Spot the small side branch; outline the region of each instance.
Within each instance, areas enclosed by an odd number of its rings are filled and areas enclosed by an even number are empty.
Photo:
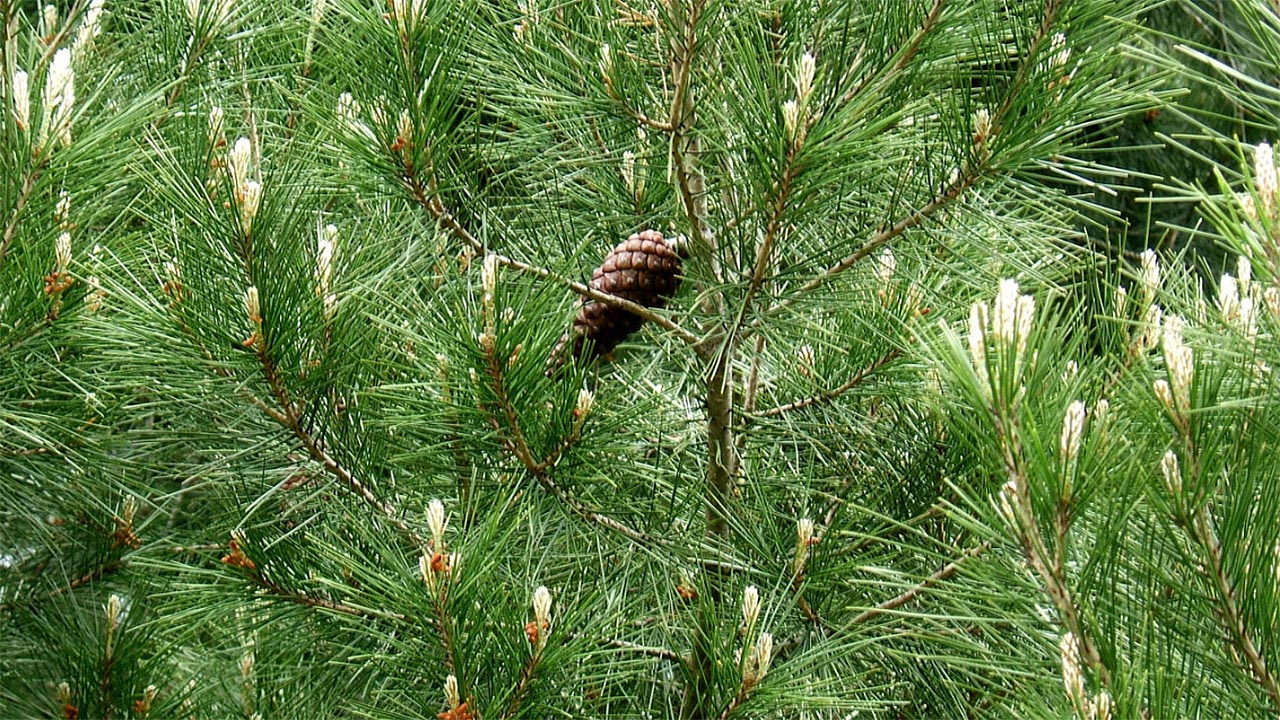
[[[876,250],[927,220],[954,201],[978,181],[978,170],[970,170],[924,206],[910,213],[892,226],[877,233],[866,241],[856,250],[829,267],[797,289],[786,298],[771,307],[752,322],[751,327],[756,328],[764,321],[795,304],[798,300],[808,295],[851,267],[873,254]]]
[[[919,225],[953,202],[978,181],[989,165],[990,158],[982,154],[980,162],[962,165],[961,175],[941,193],[888,228],[877,233],[856,250],[823,271],[753,321],[751,326],[754,330],[763,322],[820,287],[833,278],[869,256],[882,246]],[[1046,0],[1040,25],[1026,52],[1015,76],[1004,93],[1000,104],[991,115],[991,138],[998,135],[1018,96],[1023,90],[1031,74],[1035,58],[1049,39],[1063,0]],[[900,62],[904,67],[923,39],[936,25],[943,7],[943,0],[935,0],[934,6]]]
[[[515,717],[529,691],[542,657],[542,650],[536,647],[533,653],[522,668],[518,683],[507,706],[498,718],[502,720]]]
[[[11,215],[5,225],[3,234],[0,238],[0,266],[3,266],[7,253],[16,234],[20,220],[29,201],[32,192],[43,170],[43,163],[31,169],[24,177]],[[43,158],[39,162],[44,163]]]
[[[927,35],[935,29],[942,12],[945,0],[935,0],[933,5],[921,24],[900,53],[898,59],[885,75],[881,76],[880,86],[885,85],[902,72],[915,57]],[[840,101],[841,105],[847,104],[863,92],[871,83],[874,76],[869,76],[841,96]]]
[[[51,61],[58,50],[63,48],[63,44],[69,36],[73,26],[72,19],[80,17],[87,7],[85,0],[79,0],[67,13],[57,32],[43,44],[47,47],[29,74],[33,77],[37,76]]]
[[[919,583],[900,594],[864,611],[851,621],[851,626],[860,624],[910,603],[932,587],[950,578],[968,561],[980,555],[992,546],[989,541],[985,541],[964,552],[960,557],[941,568]]]
[[[606,77],[605,84],[606,91],[610,98],[617,102],[626,114],[639,124],[654,130],[666,133],[674,132],[674,128],[670,122],[655,119],[632,107],[615,89],[610,79]]]
[[[255,585],[270,593],[271,597],[300,605],[328,610],[337,613],[357,617],[372,619],[390,619],[402,622],[409,622],[409,617],[393,611],[375,611],[357,607],[301,592],[293,591],[263,577],[255,571],[247,575]]]
[[[442,578],[433,575],[428,584],[432,597],[432,608],[436,629],[439,634],[446,666],[451,671],[455,671],[459,666],[455,649],[452,617],[450,616],[448,604],[448,594],[451,586],[452,576],[448,578]]]
[[[653,541],[648,535],[604,514],[592,509],[556,482],[552,476],[551,469],[562,454],[577,438],[575,432],[558,445],[545,459],[537,460],[522,429],[517,412],[506,389],[502,367],[491,344],[484,348],[487,372],[493,391],[510,433],[505,442],[511,452],[537,481],[542,488],[564,503],[577,514],[585,519],[619,533],[635,541],[651,545]]]
[[[348,490],[384,517],[418,553],[427,546],[425,539],[397,515],[394,508],[377,497],[372,490],[329,453],[322,441],[315,437],[302,422],[299,408],[288,392],[273,360],[259,342],[256,355],[271,393],[279,407],[273,407],[264,403],[260,406],[267,414],[291,432],[313,459],[317,461]]]
[[[826,391],[757,413],[755,417],[760,418],[777,416],[792,411],[816,405],[829,403],[843,394],[864,382],[867,378],[901,356],[901,351],[895,348],[876,359],[872,363],[856,372],[851,378],[839,387]]]
[[[1016,427],[1008,424],[994,408],[988,408],[1002,448],[1005,470],[1014,488],[1012,503],[1012,528],[1028,563],[1040,578],[1045,592],[1057,608],[1060,622],[1066,630],[1075,636],[1079,645],[1081,658],[1093,670],[1104,687],[1111,688],[1110,670],[1103,659],[1091,634],[1086,629],[1066,575],[1065,567],[1054,559],[1043,539],[1033,506],[1026,462]]]
[[[786,152],[785,166],[776,188],[776,193],[770,205],[770,211],[763,238],[759,246],[749,285],[743,300],[737,325],[731,335],[736,336],[737,329],[741,324],[741,319],[747,315],[756,296],[764,285],[775,245],[779,236],[783,230],[783,217],[787,208],[797,171],[795,164],[796,143],[790,143]]]
[[[1265,658],[1251,637],[1236,599],[1236,595],[1226,575],[1224,564],[1222,546],[1213,529],[1207,506],[1202,506],[1194,519],[1194,530],[1204,548],[1209,560],[1209,567],[1204,569],[1210,576],[1220,600],[1219,615],[1233,642],[1237,647],[1247,663],[1250,674],[1269,696],[1276,707],[1280,708],[1280,684],[1267,666]]]
[[[127,564],[125,560],[116,558],[93,568],[65,584],[58,587],[37,599],[41,601],[55,598],[89,584],[105,576],[116,572],[124,568]],[[30,598],[24,600],[19,599],[0,605],[0,612],[7,612],[27,603],[36,601],[36,599]]]
[[[664,647],[647,646],[619,639],[608,639],[600,641],[603,645],[638,654],[682,664],[686,663],[687,659],[676,652]]]

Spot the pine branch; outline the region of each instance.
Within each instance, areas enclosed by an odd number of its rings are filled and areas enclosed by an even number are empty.
[[[915,530],[915,526],[931,518],[942,516],[943,506],[940,502],[934,504],[927,510],[913,517],[893,525],[878,535],[870,536],[845,546],[830,554],[837,557],[845,556],[858,552],[877,542],[888,542],[898,534],[910,530]],[[843,501],[838,498],[829,506],[825,516],[824,525],[830,527],[839,508],[843,505]],[[847,480],[841,485],[841,492],[849,485]]]
[[[1025,458],[1016,428],[1006,424],[994,407],[989,407],[997,435],[1000,439],[1005,470],[1013,485],[1014,530],[1028,563],[1041,578],[1044,590],[1057,608],[1061,623],[1078,641],[1082,658],[1096,674],[1104,687],[1111,688],[1110,671],[1098,650],[1092,635],[1085,627],[1065,574],[1065,569],[1061,561],[1053,561],[1041,535],[1039,526],[1034,513]]]
[[[1175,517],[1178,525],[1204,552],[1206,562],[1199,562],[1198,566],[1217,595],[1217,613],[1229,638],[1245,661],[1246,667],[1242,668],[1266,693],[1276,707],[1280,707],[1280,683],[1267,665],[1265,658],[1254,641],[1236,599],[1236,594],[1226,573],[1222,544],[1214,530],[1207,500],[1197,496],[1200,506],[1193,512],[1187,511],[1179,497]],[[1182,443],[1190,477],[1190,486],[1199,490],[1202,486],[1202,467],[1191,426],[1192,418],[1176,411],[1170,419]]]
[[[901,350],[894,348],[884,354],[865,367],[856,372],[850,379],[838,387],[826,391],[757,413],[753,417],[760,418],[771,417],[807,407],[829,403],[848,391],[861,384],[870,376],[901,356]]]
[[[918,53],[926,37],[935,29],[940,18],[946,0],[934,0],[932,7],[921,24],[900,52],[898,58],[888,71],[882,76],[878,85],[878,89],[882,89],[905,70]],[[856,85],[841,96],[839,104],[844,105],[857,98],[869,86],[875,76],[869,75]],[[852,71],[858,69],[856,64],[849,69]]]
[[[170,91],[165,97],[164,103],[167,108],[173,107],[180,98],[190,80],[193,71],[203,51],[208,40],[208,35],[202,37],[189,48],[186,54],[183,66],[176,81]],[[158,128],[170,115],[166,113],[159,117],[153,125],[153,129]]]
[[[11,215],[4,228],[3,234],[0,238],[0,268],[4,263],[10,246],[16,234],[21,217],[30,199],[31,194],[48,161],[48,155],[46,151],[38,160],[36,165],[28,171],[24,177]]]
[[[826,623],[812,606],[808,602],[804,596],[801,589],[797,588],[796,602],[798,607],[804,615],[806,620],[816,628],[820,630],[826,627]],[[799,584],[802,576],[797,576],[793,582],[793,586]]]
[[[992,136],[999,135],[1015,100],[1024,87],[1033,67],[1033,62],[1039,55],[1044,45],[1049,42],[1059,13],[1062,8],[1063,0],[1045,0],[1041,15],[1041,21],[1036,34],[1028,48],[1008,89],[1005,93],[1001,104],[991,116]]]
[[[664,647],[647,646],[619,639],[605,639],[600,641],[603,645],[647,656],[682,664],[686,663],[687,659],[676,652]]]
[[[722,712],[716,716],[721,720],[728,720],[738,708],[746,702],[750,690],[744,682],[738,692],[730,701],[726,706]]]
[[[777,189],[772,201],[763,239],[759,245],[753,271],[743,301],[738,326],[740,327],[742,317],[748,313],[753,300],[764,284],[775,244],[782,229],[783,216],[787,209],[793,183],[798,173],[795,160],[796,148],[794,143],[788,143],[782,176],[777,184]]]
[[[271,593],[272,598],[310,607],[323,609],[350,616],[372,619],[390,619],[402,622],[411,622],[407,615],[387,610],[369,610],[301,592],[292,591],[264,577],[258,572],[252,571],[245,574],[254,584]]]
[[[979,162],[972,167],[965,166],[956,180],[924,206],[913,211],[890,227],[877,233],[856,250],[801,286],[754,320],[750,327],[755,330],[762,322],[787,308],[870,255],[877,249],[919,225],[950,204],[981,179],[990,162],[989,154],[981,153]],[[1061,5],[1061,0],[1046,0],[1037,33],[1020,63],[1014,78],[1004,93],[1001,103],[991,115],[991,137],[983,139],[983,143],[990,143],[992,138],[999,134],[1015,101],[1025,86],[1034,62],[1044,44],[1048,41]],[[936,23],[942,3],[937,0],[923,30],[926,34]]]
[[[69,582],[54,589],[38,598],[16,599],[4,604],[0,604],[0,612],[8,612],[30,603],[43,602],[66,594],[125,568],[128,562],[122,558],[114,558],[92,568]]]
[[[960,557],[944,566],[917,584],[900,594],[864,611],[850,621],[850,625],[857,625],[908,604],[937,584],[947,580],[960,570],[965,563],[977,557],[991,547],[990,541],[985,541],[967,550]]]
[[[675,127],[668,121],[661,121],[653,118],[634,108],[622,97],[618,94],[610,77],[606,76],[604,80],[606,91],[610,98],[616,101],[626,114],[639,124],[664,133],[671,133],[675,131]]]
[[[1264,657],[1254,642],[1238,604],[1235,593],[1225,571],[1222,545],[1214,532],[1207,505],[1201,506],[1188,530],[1193,532],[1206,554],[1209,561],[1208,567],[1202,566],[1204,572],[1209,575],[1219,599],[1219,615],[1234,644],[1246,660],[1251,677],[1268,694],[1275,708],[1280,708],[1280,683],[1268,667]]]
[[[890,227],[877,233],[865,242],[856,250],[829,267],[760,314],[749,326],[753,330],[758,328],[762,323],[790,307],[837,276],[871,255],[878,249],[929,219],[957,199],[970,187],[977,183],[982,165],[970,171],[964,173],[944,191],[918,210],[913,211]]]
[[[763,238],[759,244],[751,278],[734,322],[726,334],[726,345],[736,346],[743,323],[750,312],[755,298],[764,284],[775,244],[782,229],[783,217],[787,209],[794,181],[798,173],[796,165],[796,154],[798,150],[798,141],[794,139],[787,144],[782,174],[776,183]],[[721,351],[728,353],[727,349]]]
[[[377,497],[372,490],[328,452],[322,440],[314,436],[302,419],[302,410],[293,399],[261,336],[260,327],[250,341],[264,379],[278,407],[273,407],[254,397],[254,402],[270,417],[290,431],[312,458],[317,461],[349,491],[376,511],[399,532],[403,539],[418,553],[427,546],[425,539],[398,515],[394,508]],[[243,82],[240,87],[246,98],[246,111],[251,137],[250,143],[255,153],[259,152],[255,117],[247,82]],[[252,269],[250,236],[246,235],[241,250],[241,260],[248,285],[256,287]]]
[[[518,415],[506,389],[503,371],[492,342],[486,342],[482,348],[486,361],[486,368],[493,391],[511,434],[507,446],[530,475],[534,477],[542,488],[558,499],[583,518],[619,533],[637,542],[648,545],[654,544],[654,540],[648,535],[604,514],[591,509],[556,482],[552,476],[551,469],[562,453],[576,441],[576,436],[572,434],[559,444],[546,458],[539,460],[535,457],[521,428]]]
[[[986,541],[965,551],[962,555],[907,590],[872,607],[865,610],[850,621],[845,627],[849,628],[866,622],[916,600],[936,585],[949,579],[968,562],[977,557],[990,548],[991,542]],[[775,654],[776,661],[781,661],[802,644],[809,634],[809,630],[799,630],[777,644]]]
[[[456,671],[459,666],[452,628],[452,621],[447,604],[448,592],[450,586],[446,583],[442,583],[437,589],[435,585],[435,574],[430,576],[429,586],[432,590],[432,606],[436,628],[440,638],[447,668],[452,671]],[[434,570],[428,566],[428,570],[434,573]]]
[[[503,712],[498,716],[503,720],[514,717],[519,710],[533,681],[535,673],[542,657],[541,649],[535,647],[534,652],[522,667],[519,680],[511,698]]]
[[[425,539],[403,520],[398,515],[393,507],[381,500],[347,468],[335,459],[325,448],[323,442],[314,436],[302,421],[299,409],[289,394],[274,362],[265,348],[263,342],[258,341],[255,353],[272,396],[279,407],[272,407],[263,403],[261,407],[267,414],[291,432],[312,458],[322,464],[328,472],[338,480],[341,485],[376,511],[394,527],[417,553],[427,546]]]
[[[78,0],[68,11],[57,32],[45,42],[45,50],[33,68],[30,72],[30,76],[37,76],[50,63],[57,51],[61,48],[70,34],[72,24],[71,20],[83,14],[86,6],[86,0]]]

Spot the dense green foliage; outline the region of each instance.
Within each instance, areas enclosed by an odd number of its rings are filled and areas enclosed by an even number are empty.
[[[93,0],[47,6],[0,1],[0,633],[0,715],[27,717],[884,717],[1268,717],[1280,712],[1280,470],[1273,462],[1280,423],[1280,213],[1271,146],[1279,124],[1280,16],[1266,0],[1237,0],[1224,10],[1138,0],[832,2],[310,0]],[[681,289],[663,310],[633,307],[584,284],[610,247],[649,228],[687,247]],[[547,368],[581,301],[640,312],[648,322],[611,357]],[[1160,251],[1124,249],[1139,236]]]

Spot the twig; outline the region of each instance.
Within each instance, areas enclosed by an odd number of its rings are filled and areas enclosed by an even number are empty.
[[[877,542],[884,542],[896,534],[910,530],[915,530],[916,525],[934,517],[941,515],[943,508],[941,504],[934,504],[927,510],[915,516],[884,529],[874,536],[866,537],[834,551],[831,556],[842,556],[857,552]],[[838,499],[829,506],[825,519],[825,524],[828,528],[833,521],[836,512],[843,503]],[[841,491],[848,486],[849,480],[842,484]]]
[[[19,8],[16,2],[1,2],[0,7],[0,72],[8,83],[8,78],[12,78],[16,70],[16,34],[18,29],[17,16]]]
[[[127,563],[124,559],[116,558],[94,568],[67,583],[52,590],[38,599],[39,601],[49,600],[72,591],[97,580],[104,576],[118,571],[124,568]],[[16,600],[0,605],[0,612],[7,612],[29,602],[35,602],[37,598],[29,598],[25,600]]]
[[[921,25],[916,31],[901,52],[898,59],[886,74],[882,76],[882,86],[904,70],[917,53],[928,33],[932,31],[940,18],[945,0],[936,0]],[[867,76],[864,80],[844,94],[839,101],[841,105],[846,104],[855,98],[870,85],[873,76]]]
[[[242,46],[239,50],[242,78],[239,84],[245,104],[244,112],[252,155],[253,165],[261,174],[261,146],[253,99],[249,84],[247,54]]]
[[[273,597],[306,606],[325,609],[342,614],[358,617],[374,619],[391,619],[403,622],[409,622],[408,616],[392,611],[381,610],[377,611],[360,608],[324,598],[300,592],[291,591],[255,572],[246,574],[255,584],[271,593]]]
[[[935,213],[955,200],[978,180],[977,169],[966,173],[924,206],[904,217],[892,226],[877,233],[866,241],[856,250],[829,267],[797,289],[788,297],[772,306],[753,321],[749,327],[756,328],[765,320],[793,305],[802,297],[817,289],[836,276],[872,254],[877,249],[928,219]]]
[[[347,468],[336,460],[325,448],[323,442],[312,434],[302,421],[302,412],[297,402],[293,400],[274,360],[270,355],[264,338],[258,337],[254,346],[254,353],[270,392],[279,407],[273,407],[255,397],[254,401],[266,414],[289,430],[313,459],[319,462],[346,488],[379,513],[395,528],[416,553],[422,552],[428,545],[424,538],[407,523],[398,516],[394,508],[381,500]],[[250,238],[246,235],[241,249],[244,270],[249,286],[256,286],[253,276]],[[252,111],[250,110],[251,133],[253,126]],[[247,98],[248,89],[246,83],[243,88]]]
[[[818,404],[826,404],[865,381],[868,377],[902,355],[901,350],[894,348],[877,358],[870,364],[856,372],[851,378],[839,387],[757,413],[755,417],[760,418],[776,416],[784,413]]]
[[[561,441],[544,460],[537,460],[528,444],[520,425],[518,416],[506,390],[500,363],[490,350],[485,350],[486,372],[493,384],[493,389],[504,418],[511,431],[511,437],[503,439],[505,446],[538,482],[540,486],[585,519],[614,531],[646,547],[675,547],[672,541],[651,536],[605,514],[592,509],[556,482],[551,472],[557,458],[577,440],[577,436],[573,434]],[[693,560],[705,570],[726,577],[734,573],[746,572],[746,567],[721,560],[697,558]],[[500,430],[500,424],[496,418],[491,418],[493,429]]]
[[[820,615],[812,607],[804,597],[801,590],[797,589],[797,606],[805,616],[805,618],[817,628],[822,629],[825,625]],[[801,577],[797,576],[796,581],[800,581]]]
[[[394,508],[381,500],[343,465],[330,455],[321,441],[314,437],[302,423],[298,407],[289,394],[274,362],[260,340],[255,354],[261,367],[272,396],[282,410],[263,403],[261,407],[269,416],[288,429],[315,460],[319,462],[345,487],[387,519],[413,547],[416,553],[427,546],[425,539],[397,515]]]
[[[491,345],[484,348],[487,372],[491,382],[491,386],[510,432],[508,447],[526,469],[537,481],[541,487],[563,502],[583,518],[612,530],[643,544],[652,544],[653,540],[646,534],[589,507],[555,482],[550,471],[558,458],[576,439],[574,435],[561,442],[554,451],[541,461],[534,456],[521,427],[518,415],[506,389],[501,365]]]
[[[670,72],[673,88],[669,117],[671,157],[682,207],[691,227],[696,251],[705,258],[714,280],[722,280],[717,238],[709,220],[705,177],[701,169],[701,140],[694,132],[697,106],[692,86],[693,62],[698,46],[696,32],[706,0],[679,0],[667,4],[670,27],[664,30],[671,46]],[[707,441],[708,448],[704,513],[707,539],[721,541],[730,533],[727,518],[729,497],[738,468],[738,456],[733,434],[734,386],[734,338],[721,323],[717,323],[695,347],[698,356],[710,365],[706,381]],[[711,692],[714,670],[713,628],[719,619],[706,603],[699,610],[679,717],[683,720],[705,716],[713,710]],[[718,314],[724,303],[722,292],[706,291],[701,306],[710,315]],[[711,599],[718,603],[725,574],[712,571],[709,580]]]
[[[610,79],[606,78],[605,85],[607,94],[618,103],[625,113],[638,123],[658,131],[669,133],[673,132],[674,128],[670,122],[657,120],[632,107],[617,92]]]
[[[1237,602],[1235,593],[1226,575],[1221,544],[1213,530],[1207,507],[1203,504],[1195,516],[1194,529],[1208,556],[1210,567],[1204,570],[1209,573],[1220,598],[1220,616],[1233,641],[1247,661],[1252,678],[1263,688],[1276,707],[1280,708],[1280,684],[1267,666],[1265,659],[1250,635]]]
[[[499,717],[504,720],[515,716],[521,706],[531,684],[542,657],[542,649],[535,647],[533,653],[522,668],[518,683],[507,706]]]
[[[806,295],[868,256],[878,248],[920,224],[956,199],[977,182],[989,159],[985,157],[974,167],[965,167],[959,178],[940,194],[890,227],[877,233],[856,250],[807,282],[784,300],[776,304],[752,322],[751,328],[757,328],[760,323],[792,305],[802,296]],[[1001,103],[991,115],[991,138],[998,135],[1006,118],[1029,76],[1033,60],[1048,38],[1057,14],[1061,8],[1062,0],[1046,0],[1041,24],[1019,67],[1015,76],[1004,93]],[[942,8],[943,0],[936,1],[922,29],[925,33],[935,25]],[[923,33],[917,33],[917,44],[923,37]]]
[[[935,585],[948,579],[956,573],[964,563],[989,549],[991,545],[990,541],[985,541],[967,550],[960,557],[946,565],[906,591],[877,605],[862,612],[851,621],[851,625],[861,624],[878,616],[896,609],[913,601],[920,595]]]
[[[995,408],[989,408],[997,435],[1001,440],[1004,468],[1014,487],[1013,509],[1014,531],[1029,565],[1041,577],[1045,592],[1053,602],[1058,611],[1060,621],[1065,628],[1076,637],[1082,658],[1096,674],[1104,687],[1111,688],[1110,672],[1091,635],[1085,628],[1062,567],[1051,564],[1049,551],[1045,545],[1033,508],[1027,471],[1018,433],[1010,430]]]
[[[1032,59],[1037,56],[1040,48],[1049,39],[1057,14],[1061,8],[1063,0],[1045,0],[1041,23],[1036,35],[1028,49],[1008,89],[1005,93],[1001,104],[991,116],[991,132],[993,136],[999,134],[1005,118],[1010,110],[1016,97],[1025,83],[1032,67]]]
[[[41,158],[40,163],[30,170],[24,178],[11,215],[5,226],[3,235],[0,239],[0,267],[4,264],[8,250],[16,234],[20,219],[38,179],[42,173],[44,164],[47,160],[47,154]]]
[[[1214,530],[1207,499],[1199,499],[1200,505],[1193,513],[1184,506],[1180,499],[1174,517],[1190,538],[1203,548],[1207,561],[1198,564],[1218,595],[1218,615],[1232,643],[1247,662],[1246,672],[1268,695],[1276,707],[1280,707],[1280,683],[1267,665],[1265,658],[1251,637],[1244,617],[1237,602],[1235,592],[1226,573],[1222,544]],[[1196,488],[1197,498],[1200,498],[1202,464],[1196,451],[1190,417],[1174,418],[1174,425],[1184,446],[1184,455],[1190,476],[1190,486]]]
[[[190,80],[191,74],[195,66],[208,43],[209,34],[205,33],[198,38],[194,38],[186,54],[179,76],[165,98],[164,103],[166,109],[172,108],[181,96]],[[159,128],[170,115],[166,112],[158,117],[152,126],[153,130]]]
[[[79,17],[85,9],[86,5],[85,0],[79,0],[68,12],[57,33],[48,40],[45,50],[30,72],[31,77],[35,77],[52,59],[70,33],[73,18]]]
[[[740,687],[738,692],[725,708],[718,716],[719,720],[726,720],[748,699],[748,688],[745,681]]]
[[[736,349],[739,333],[757,295],[764,285],[774,247],[783,227],[783,216],[786,210],[797,171],[795,164],[796,142],[789,142],[785,154],[784,166],[781,177],[776,184],[763,237],[757,249],[757,253],[751,277],[736,318],[725,336],[726,353],[732,355]]]
[[[688,660],[676,652],[664,647],[647,646],[619,639],[606,639],[599,641],[604,645],[648,656],[683,664]]]
[[[451,619],[448,610],[447,601],[449,586],[446,581],[437,589],[432,585],[432,604],[435,624],[440,637],[447,669],[455,672],[458,667],[453,636]]]

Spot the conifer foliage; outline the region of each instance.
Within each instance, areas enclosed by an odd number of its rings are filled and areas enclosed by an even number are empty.
[[[724,2],[720,0],[308,0],[75,0],[44,5],[0,1],[0,714],[27,717],[399,717],[451,720],[563,717],[1260,717],[1280,711],[1275,440],[1280,423],[1272,368],[1280,366],[1280,239],[1270,96],[1248,83],[1236,88],[1262,136],[1241,146],[1206,119],[1203,141],[1231,151],[1212,189],[1169,178],[1167,199],[1197,202],[1198,227],[1241,258],[1209,298],[1175,252],[1114,259],[1093,253],[1094,193],[1124,190],[1126,172],[1098,159],[1117,122],[1171,104],[1176,86],[1240,80],[1209,47],[1173,52],[1141,30],[1146,0]],[[1280,45],[1280,24],[1267,2],[1238,0],[1223,30]]]

